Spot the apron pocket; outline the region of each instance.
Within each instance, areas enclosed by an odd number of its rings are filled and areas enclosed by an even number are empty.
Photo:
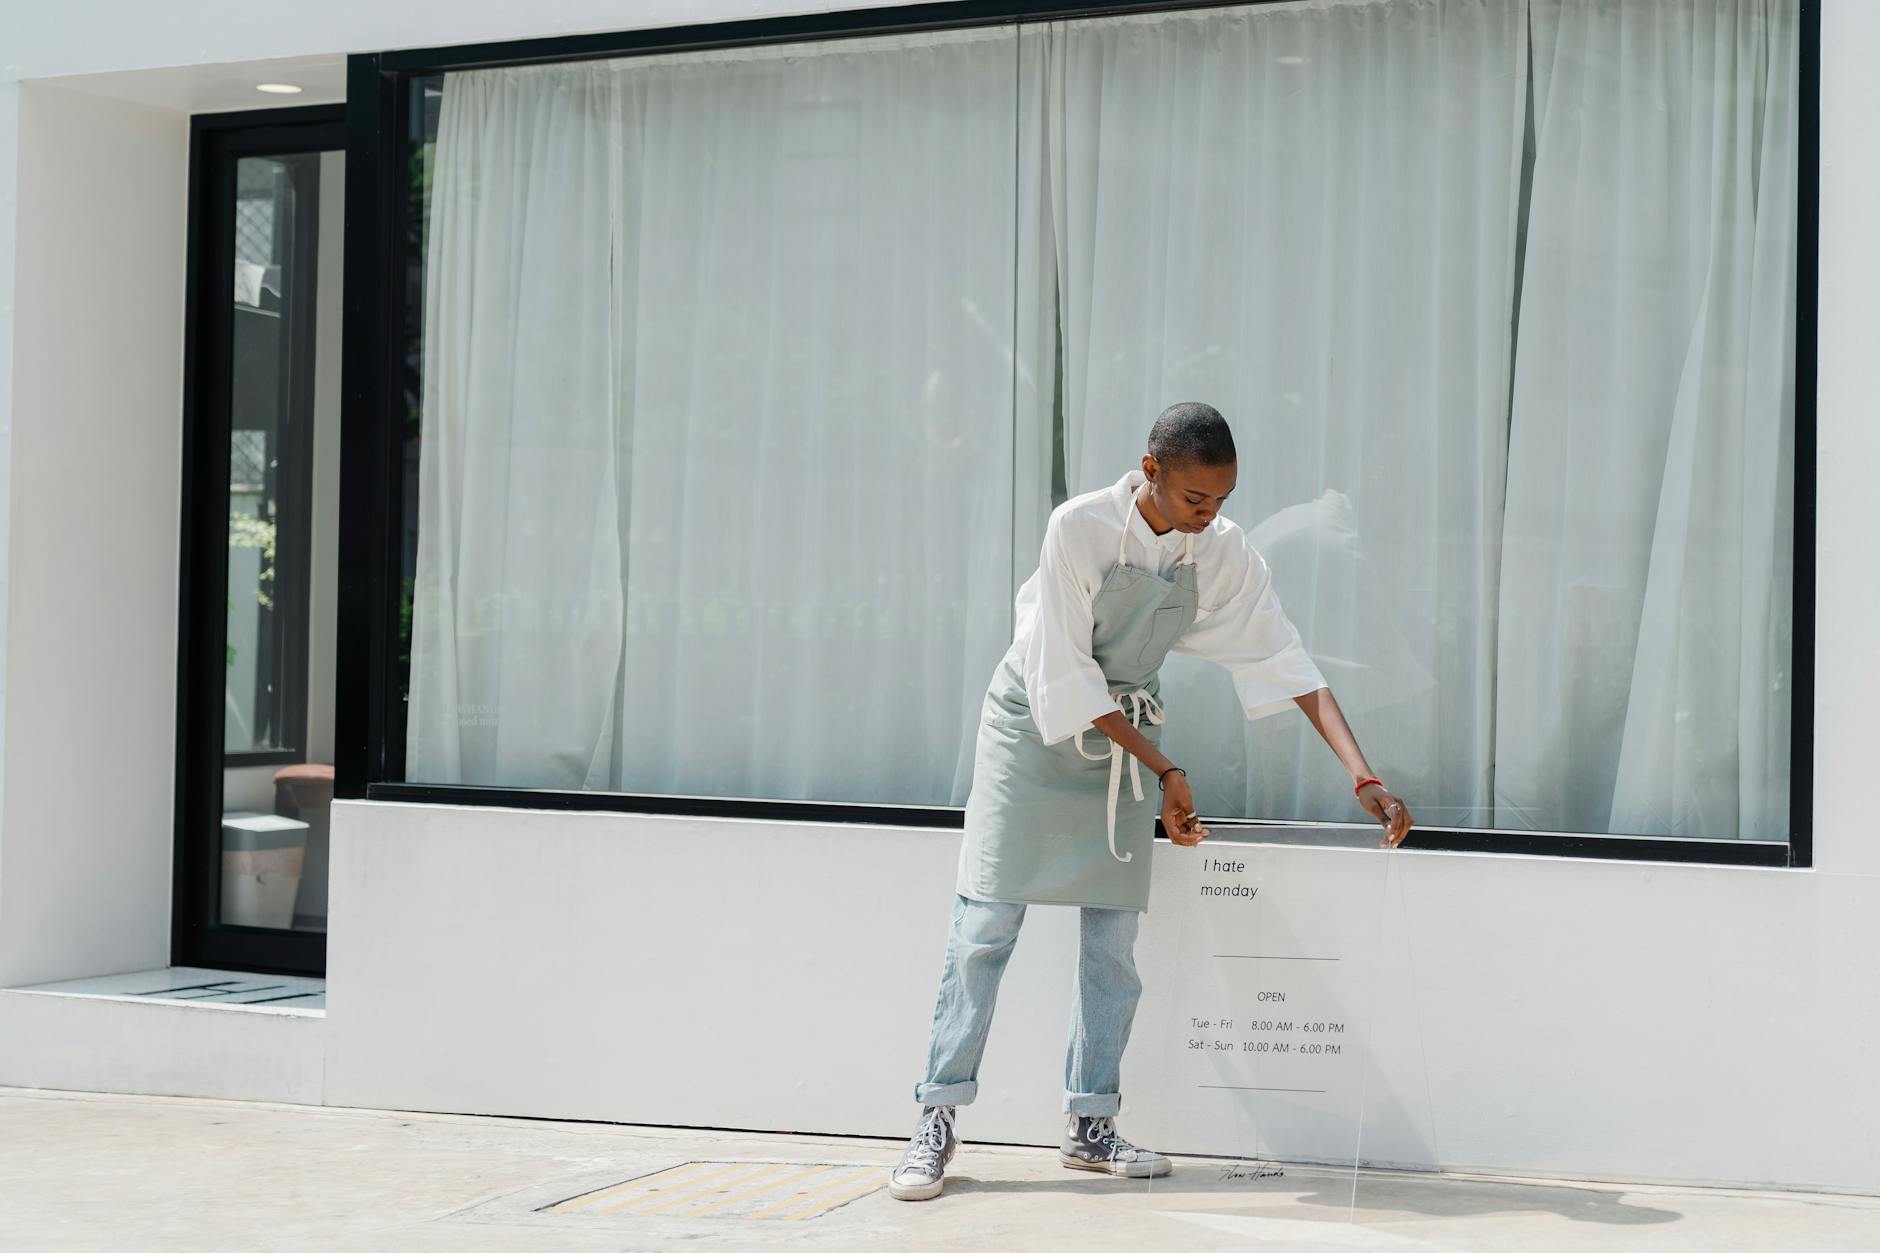
[[[1161,663],[1183,629],[1183,619],[1188,609],[1179,605],[1160,608],[1154,611],[1151,634],[1144,643],[1137,659],[1138,663],[1150,669],[1159,669]]]

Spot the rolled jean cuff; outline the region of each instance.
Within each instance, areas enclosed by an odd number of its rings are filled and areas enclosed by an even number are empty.
[[[915,1088],[915,1098],[922,1106],[954,1106],[971,1104],[976,1097],[977,1081],[970,1080],[948,1084],[919,1083]]]
[[[1120,1093],[1092,1094],[1076,1094],[1065,1092],[1063,1108],[1066,1113],[1089,1117],[1104,1116],[1115,1117],[1120,1111]]]

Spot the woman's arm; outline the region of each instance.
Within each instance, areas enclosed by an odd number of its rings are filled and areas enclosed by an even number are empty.
[[[1373,773],[1362,752],[1329,687],[1323,687],[1293,699],[1347,770],[1353,783],[1371,777]],[[1398,845],[1412,827],[1412,816],[1403,801],[1377,782],[1366,784],[1358,793],[1359,804],[1387,828],[1383,843],[1392,846]]]
[[[1192,847],[1210,834],[1195,815],[1192,795],[1185,773],[1175,773],[1163,780],[1164,790],[1160,817],[1171,842]],[[1175,765],[1146,739],[1120,708],[1094,719],[1094,726],[1134,756],[1159,777]]]

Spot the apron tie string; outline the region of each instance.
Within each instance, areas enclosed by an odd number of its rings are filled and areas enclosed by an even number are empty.
[[[1075,737],[1076,750],[1087,760],[1100,761],[1108,757],[1110,768],[1106,820],[1108,849],[1115,860],[1126,863],[1133,859],[1133,853],[1118,853],[1116,843],[1116,813],[1119,799],[1124,757],[1128,757],[1130,777],[1134,800],[1139,803],[1144,799],[1139,759],[1114,740],[1110,741],[1108,753],[1092,753],[1085,749],[1082,735],[1091,728],[1086,728]],[[1145,687],[1117,694],[1119,706],[1125,710],[1131,723],[1139,729],[1145,713],[1151,725],[1161,725],[1165,718],[1162,706]]]

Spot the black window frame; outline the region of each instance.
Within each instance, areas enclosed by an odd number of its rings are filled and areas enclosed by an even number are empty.
[[[221,815],[224,769],[300,763],[306,760],[308,616],[304,588],[296,612],[285,612],[272,629],[280,648],[303,661],[288,668],[279,716],[284,725],[298,728],[295,746],[279,750],[225,751],[224,728],[234,313],[231,298],[237,171],[241,159],[344,150],[346,139],[345,105],[317,105],[192,115],[191,119],[185,303],[174,862],[171,964],[274,973],[323,974],[326,934],[229,924],[220,922]],[[284,563],[308,575],[313,411],[310,391],[299,388],[291,398],[291,446],[281,460],[293,472],[278,483],[284,526],[275,543],[295,554]],[[294,236],[300,263],[310,265],[317,251],[317,204],[309,204]],[[294,295],[304,326],[313,326],[314,285],[299,284]],[[312,377],[311,345],[303,341],[292,348],[299,362],[291,377]]]
[[[403,467],[400,359],[411,231],[408,187],[414,81],[451,71],[714,49],[1279,2],[1283,0],[1155,0],[1095,5],[1034,0],[967,0],[594,34],[354,54],[348,62],[346,321],[336,798],[947,828],[963,827],[961,808],[705,797],[412,783],[403,781],[403,699],[394,670],[399,653]],[[1807,868],[1813,866],[1816,405],[1818,255],[1820,0],[1800,0],[1798,202],[1790,830],[1787,842],[1584,833],[1524,833],[1457,827],[1417,828],[1405,842],[1407,849],[1706,864]],[[1297,820],[1211,820],[1218,830],[1301,827]]]

